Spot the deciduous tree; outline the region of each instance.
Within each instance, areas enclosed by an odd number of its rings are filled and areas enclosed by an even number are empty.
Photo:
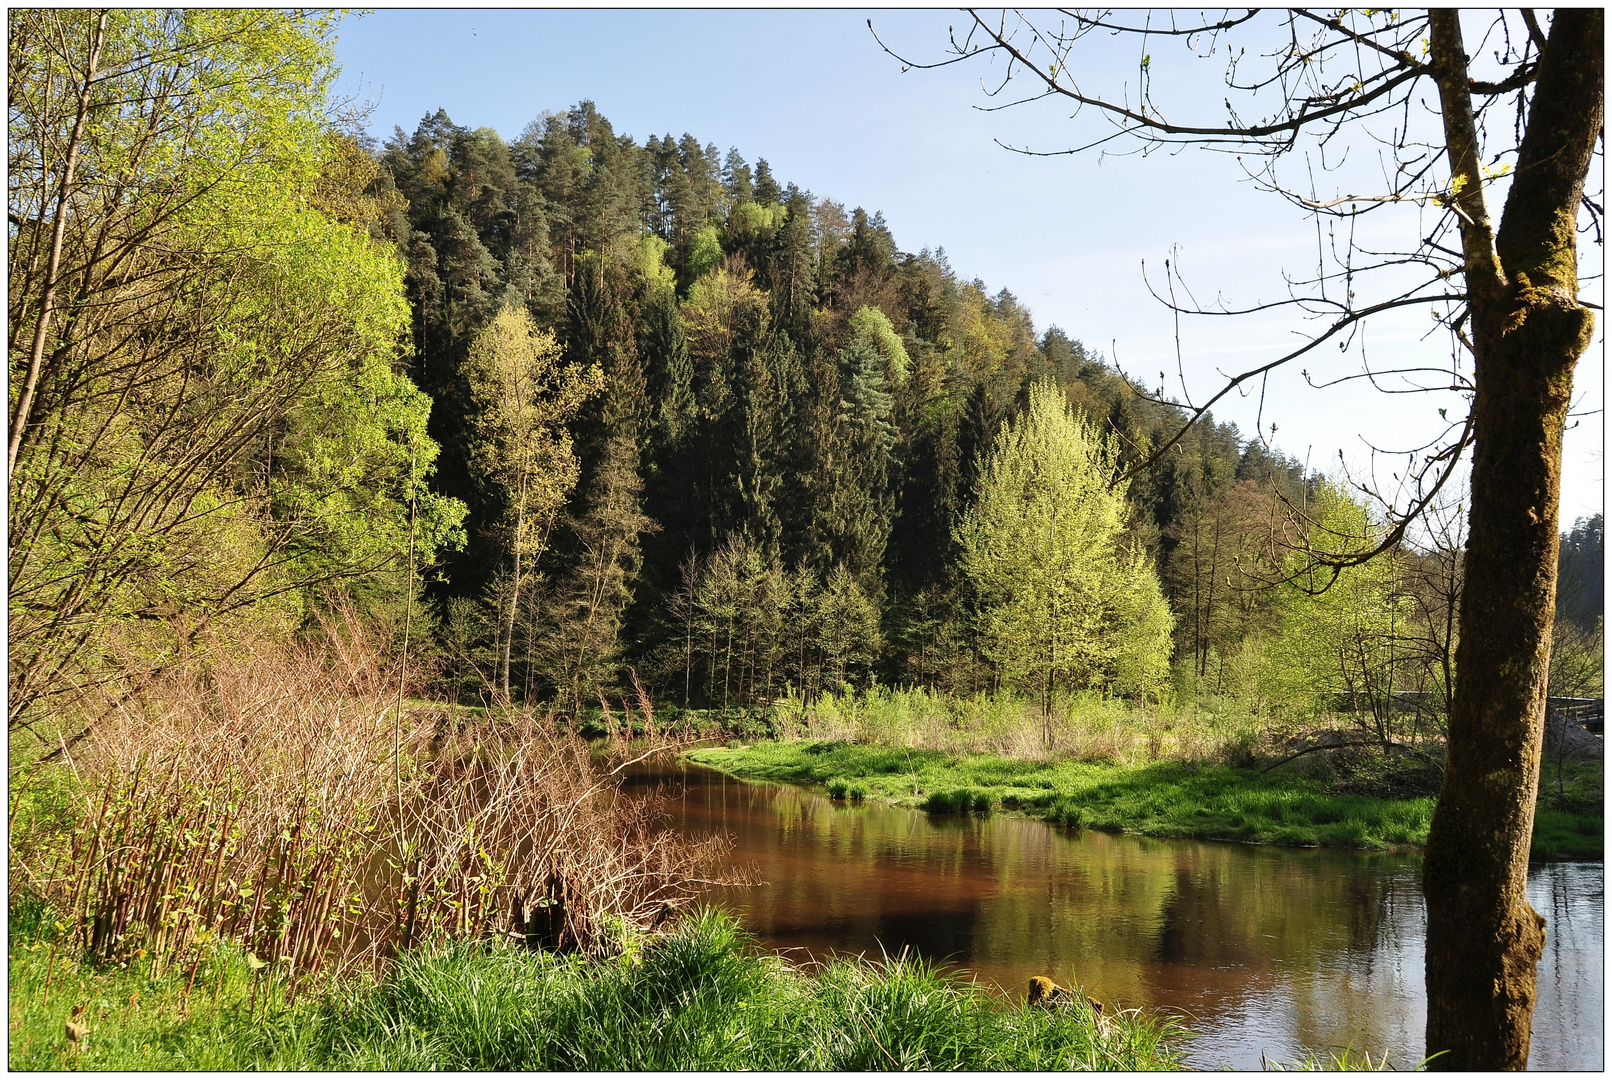
[[[1525,1068],[1544,922],[1525,899],[1526,872],[1538,779],[1556,576],[1561,440],[1576,363],[1591,341],[1595,319],[1580,297],[1577,237],[1583,224],[1599,228],[1600,206],[1585,198],[1585,179],[1602,133],[1605,40],[1602,10],[1560,9],[1546,22],[1530,11],[1464,17],[1461,11],[1229,12],[1219,18],[1149,13],[973,14],[946,64],[988,55],[1005,61],[996,93],[1062,101],[1101,126],[1071,152],[1131,139],[1145,149],[1194,144],[1242,154],[1251,179],[1278,196],[1354,231],[1362,217],[1409,206],[1438,210],[1403,222],[1405,242],[1385,252],[1348,241],[1333,248],[1337,260],[1276,304],[1320,318],[1298,349],[1237,374],[1191,409],[1195,419],[1230,393],[1344,335],[1373,315],[1413,306],[1432,311],[1449,333],[1455,355],[1447,368],[1401,365],[1404,386],[1439,385],[1471,395],[1471,411],[1442,442],[1412,451],[1406,497],[1380,542],[1333,564],[1362,562],[1400,542],[1407,522],[1435,499],[1467,447],[1472,447],[1470,520],[1446,773],[1427,845],[1423,884],[1429,912],[1427,1050],[1438,1068]],[[1173,102],[1165,92],[1162,46],[1174,42],[1203,57],[1228,56],[1224,108],[1200,115],[1204,94]],[[1384,155],[1380,190],[1317,189],[1315,179],[1289,184],[1279,168],[1290,153],[1303,149],[1307,165],[1331,168],[1368,146]],[[1086,50],[1117,37],[1138,47],[1137,83],[1103,92],[1090,81]],[[1506,188],[1498,229],[1489,215],[1488,191]],[[1481,21],[1483,48],[1469,50],[1463,24]],[[1262,36],[1261,19],[1279,22]]]
[[[1055,689],[1119,683],[1129,690],[1159,685],[1168,669],[1173,621],[1154,572],[1141,552],[1121,546],[1129,513],[1122,486],[1110,487],[1117,452],[1112,438],[1102,438],[1089,420],[1072,412],[1055,384],[1043,382],[1032,386],[1027,411],[997,436],[975,504],[957,531],[963,569],[979,595],[985,652],[1011,678],[1039,692],[1049,725]]]
[[[505,503],[501,543],[509,565],[507,582],[498,600],[502,617],[499,682],[505,700],[509,699],[511,654],[523,585],[535,562],[547,545],[551,525],[577,480],[578,468],[567,425],[586,399],[603,388],[603,376],[598,368],[563,364],[553,333],[539,330],[526,309],[510,305],[502,309],[471,346],[464,370],[471,397],[477,406],[473,462],[486,483],[496,486]]]
[[[429,404],[395,365],[408,318],[398,263],[367,232],[385,213],[368,186],[374,170],[326,109],[334,66],[331,17],[265,11],[17,9],[9,14],[9,544],[9,719],[14,725],[41,699],[121,675],[94,642],[169,624],[182,640],[196,629],[278,594],[391,577],[409,552],[410,502],[417,508],[416,552],[427,562],[455,530],[463,508],[424,490],[438,449],[424,431]]]

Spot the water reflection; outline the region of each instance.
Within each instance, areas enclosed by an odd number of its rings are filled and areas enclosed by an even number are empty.
[[[767,945],[803,957],[916,950],[1018,994],[1031,974],[1048,974],[1113,1004],[1178,1009],[1201,1035],[1190,1046],[1195,1065],[1260,1068],[1262,1053],[1279,1061],[1346,1046],[1388,1054],[1402,1068],[1420,1059],[1423,1027],[1423,913],[1416,856],[1295,850],[1068,832],[1016,817],[940,818],[875,804],[851,808],[798,788],[744,783],[694,768],[639,774],[634,783],[680,782],[668,806],[680,828],[698,836],[721,830],[735,838],[734,861],[755,869],[763,887],[713,890],[710,899],[734,908]],[[1530,876],[1530,897],[1550,926],[1540,977],[1531,1066],[1536,1069],[1602,1068],[1602,864],[1553,864]]]

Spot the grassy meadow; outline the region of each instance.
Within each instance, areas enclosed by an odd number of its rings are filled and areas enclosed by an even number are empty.
[[[779,703],[771,726],[778,738],[730,742],[687,752],[690,760],[745,779],[823,785],[834,798],[869,798],[937,813],[1021,812],[1053,823],[1151,836],[1375,850],[1421,846],[1425,842],[1441,775],[1440,749],[1430,741],[1387,754],[1343,718],[1309,728],[1271,726],[1227,698],[1211,697],[1142,709],[1121,700],[1092,695],[1065,697],[1049,720],[1032,703],[1008,694],[955,698],[914,690],[875,688],[866,694]],[[1541,786],[1533,849],[1535,857],[1600,858],[1603,849],[1601,764],[1594,760],[1550,764]]]

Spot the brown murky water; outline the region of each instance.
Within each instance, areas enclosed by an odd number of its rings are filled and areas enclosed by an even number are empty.
[[[1150,1005],[1179,1011],[1198,1036],[1189,1045],[1196,1066],[1259,1069],[1262,1055],[1282,1062],[1347,1046],[1389,1056],[1402,1069],[1420,1060],[1425,1019],[1423,984],[1424,915],[1417,856],[1284,849],[1075,832],[1012,816],[946,818],[875,804],[848,807],[807,789],[736,781],[695,766],[640,773],[634,784],[674,783],[667,806],[678,828],[696,836],[724,831],[735,840],[734,863],[752,868],[765,884],[750,889],[713,889],[708,899],[732,908],[765,944],[801,959],[838,953],[880,955],[908,948],[1020,994],[1030,975],[1045,974],[1118,1006]],[[1530,875],[1530,901],[1549,921],[1530,1067],[1538,1070],[1603,1068],[1603,864],[1569,863],[1539,866]]]

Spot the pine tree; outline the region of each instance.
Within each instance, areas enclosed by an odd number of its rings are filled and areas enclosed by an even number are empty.
[[[780,201],[782,190],[772,175],[770,164],[763,158],[757,161],[755,172],[755,198],[758,203],[766,205]]]
[[[722,180],[729,208],[754,201],[754,187],[751,169],[736,148],[730,148],[724,162]]]

